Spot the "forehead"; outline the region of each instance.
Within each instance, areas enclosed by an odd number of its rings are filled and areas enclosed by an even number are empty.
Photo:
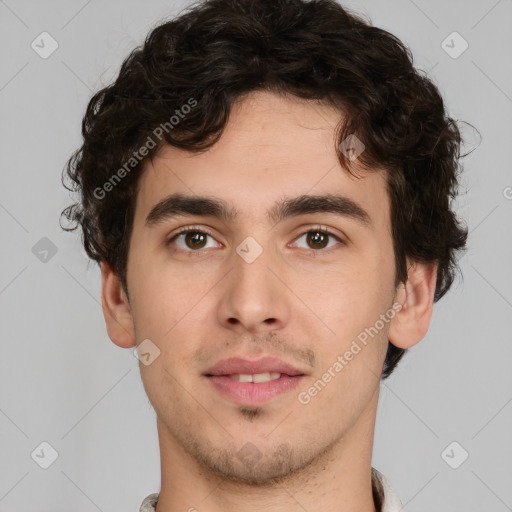
[[[267,214],[280,199],[308,195],[342,194],[363,207],[377,224],[387,221],[389,206],[384,172],[377,170],[367,171],[357,170],[363,179],[356,179],[340,166],[336,151],[336,128],[342,114],[334,108],[321,103],[267,92],[255,92],[233,104],[228,122],[219,141],[205,152],[193,153],[169,146],[163,146],[152,161],[146,161],[140,178],[135,221],[142,222],[156,204],[170,194],[177,193],[190,196],[210,196],[222,198],[235,209],[239,220],[249,219],[253,222],[268,222],[272,217]]]

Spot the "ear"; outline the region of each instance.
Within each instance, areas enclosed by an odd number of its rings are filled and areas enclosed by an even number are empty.
[[[419,343],[427,333],[431,320],[433,308],[433,300],[435,291],[437,275],[437,263],[421,263],[415,262],[409,267],[407,282],[399,285],[394,301],[402,306],[391,322],[388,337],[389,341],[398,348],[407,349]]]
[[[107,263],[101,262],[100,264],[102,276],[102,307],[108,335],[113,343],[123,348],[129,348],[136,346],[136,339],[133,320],[130,305],[119,278]]]

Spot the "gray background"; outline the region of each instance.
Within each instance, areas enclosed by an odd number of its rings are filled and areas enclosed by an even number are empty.
[[[0,109],[0,165],[2,176],[0,195],[1,254],[0,293],[1,356],[0,361],[0,511],[136,511],[144,496],[159,490],[160,472],[155,416],[142,387],[136,360],[131,351],[118,348],[107,338],[101,309],[99,268],[87,260],[77,235],[63,233],[58,222],[60,211],[72,201],[60,181],[63,164],[80,143],[80,123],[91,94],[114,79],[125,56],[159,20],[179,12],[188,2],[68,0],[40,1],[0,0]],[[394,375],[383,383],[374,445],[374,465],[390,478],[407,511],[512,511],[512,379],[511,364],[512,270],[512,174],[510,165],[512,96],[511,43],[512,1],[363,0],[344,3],[401,38],[413,50],[416,66],[429,71],[446,99],[450,115],[475,125],[483,135],[480,146],[467,159],[457,210],[470,227],[469,250],[460,262],[464,276],[434,308],[433,322],[425,339],[409,352]],[[470,44],[458,58],[452,58],[440,44],[455,30]],[[45,60],[30,45],[46,30],[60,46]],[[59,456],[47,470],[40,467],[51,456],[44,440],[54,448]],[[447,40],[453,54],[463,48],[461,39]],[[457,469],[448,466],[460,464],[465,449],[470,457]],[[469,131],[470,150],[479,139]]]

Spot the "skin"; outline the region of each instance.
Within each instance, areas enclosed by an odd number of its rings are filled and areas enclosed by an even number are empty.
[[[128,300],[115,273],[102,262],[102,302],[108,335],[115,344],[128,349],[149,338],[161,352],[149,366],[139,364],[144,387],[157,415],[162,481],[157,512],[200,511],[301,511],[306,510],[374,512],[370,469],[380,378],[389,340],[400,348],[409,348],[425,337],[431,318],[437,266],[409,262],[409,280],[396,289],[389,200],[383,171],[359,171],[362,179],[355,179],[337,162],[334,132],[341,113],[320,103],[267,92],[254,92],[235,104],[221,141],[201,155],[166,146],[143,167],[128,258]],[[237,355],[247,356],[268,355],[281,358],[308,374],[299,387],[255,408],[238,405],[215,390],[202,374],[217,361]],[[338,192],[354,200],[367,211],[374,226],[368,229],[354,219],[330,213],[315,213],[289,218],[273,225],[265,213],[282,197]],[[144,221],[151,208],[168,193],[215,196],[231,203],[240,214],[228,223],[211,217],[178,217],[147,228]],[[299,402],[298,393],[308,390],[349,347],[358,334],[374,324],[395,302],[402,308],[307,405]],[[210,230],[206,247],[199,250],[182,236],[166,247],[165,240],[187,225]],[[251,235],[264,250],[250,265],[236,253],[237,246]],[[318,231],[318,224],[329,228],[341,241],[331,237],[326,249],[307,241],[308,230]],[[242,462],[236,453],[249,442],[259,458]]]

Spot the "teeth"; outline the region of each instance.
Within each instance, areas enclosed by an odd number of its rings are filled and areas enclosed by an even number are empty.
[[[274,372],[270,373],[266,373],[252,374],[234,374],[230,375],[230,378],[237,381],[247,383],[249,382],[258,383],[266,382],[280,378],[281,374]]]
[[[255,383],[266,382],[272,380],[274,380],[280,378],[281,373],[263,373],[259,374],[254,374],[252,377],[252,381]]]

